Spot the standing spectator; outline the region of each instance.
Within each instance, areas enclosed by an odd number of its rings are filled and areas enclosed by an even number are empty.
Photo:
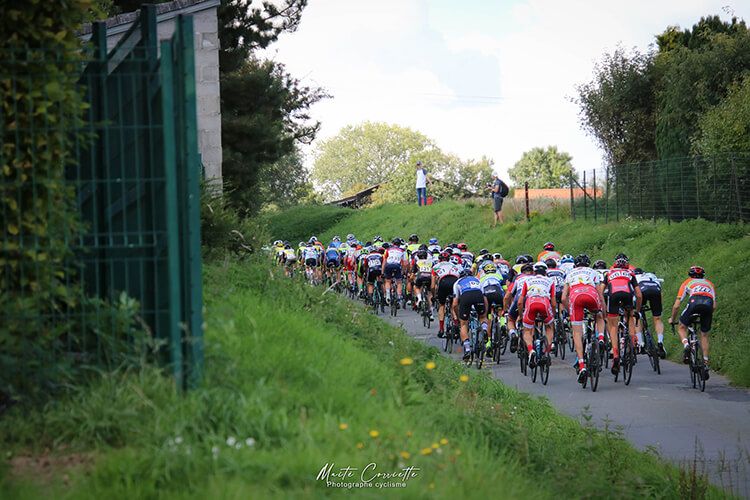
[[[422,162],[418,161],[416,164],[417,169],[416,172],[417,173],[416,188],[418,199],[418,206],[426,205],[426,183],[429,181],[431,189],[434,187],[432,182],[426,170],[422,166]]]
[[[492,227],[494,228],[499,220],[502,225],[503,223],[502,206],[504,198],[503,193],[507,192],[507,188],[501,180],[496,172],[493,172],[493,183],[485,189],[493,191],[492,193],[494,204],[494,221]]]

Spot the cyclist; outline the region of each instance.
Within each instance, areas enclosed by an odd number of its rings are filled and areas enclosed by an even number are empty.
[[[569,254],[564,254],[560,260],[559,269],[566,273],[575,268],[573,256]]]
[[[424,290],[424,298],[427,302],[430,309],[430,313],[431,319],[434,319],[430,299],[430,292],[432,285],[433,264],[426,249],[419,249],[416,254],[412,265],[411,272],[414,276],[414,293],[417,300],[416,305],[417,309],[421,306],[422,293]]]
[[[378,235],[376,235],[373,239],[373,246],[376,246],[374,247],[379,248],[383,246],[384,241],[382,237]]]
[[[494,263],[491,254],[480,254],[476,263],[472,267],[472,272],[481,281],[483,276],[492,273],[497,273],[497,268]],[[504,281],[504,279],[501,275],[501,281]]]
[[[366,262],[367,257],[373,249],[372,242],[367,241],[364,246],[359,252],[355,266],[357,273],[357,280],[360,291],[360,298],[367,299],[367,289],[365,285],[367,267]]]
[[[442,248],[438,243],[438,239],[436,238],[430,238],[428,243],[428,252],[433,255],[438,255],[440,252]]]
[[[512,281],[514,280],[516,276],[522,273],[521,269],[524,264],[529,263],[533,263],[533,257],[528,254],[521,254],[516,257],[515,264],[511,269],[510,274],[509,280]]]
[[[678,333],[684,347],[684,355],[683,362],[688,365],[690,351],[687,336],[687,327],[693,314],[700,314],[700,339],[706,368],[703,379],[708,380],[709,340],[708,335],[711,328],[713,313],[716,307],[716,297],[714,284],[705,278],[705,270],[700,266],[692,266],[688,272],[689,278],[683,282],[679,289],[672,311],[669,324],[675,324],[680,305],[684,299],[689,298],[688,303],[679,318]]]
[[[604,335],[605,325],[601,312],[604,302],[601,290],[598,286],[600,282],[599,273],[589,267],[591,258],[584,254],[580,254],[574,260],[575,267],[566,276],[562,296],[563,306],[571,312],[573,336],[578,363],[578,382],[583,384],[588,374],[584,365],[584,360],[582,342],[582,337],[584,309],[588,309],[591,314],[595,315],[597,337],[600,345],[604,345]]]
[[[335,246],[333,241],[326,250],[324,257],[326,272],[326,276],[333,281],[339,281],[339,270],[341,263],[339,251],[338,247]]]
[[[537,261],[540,262],[544,262],[550,258],[554,259],[559,262],[561,259],[561,254],[555,250],[555,246],[552,242],[548,241],[548,242],[544,244],[543,251],[538,254]]]
[[[613,352],[613,364],[611,370],[614,375],[618,375],[620,365],[618,337],[618,320],[620,309],[625,310],[625,319],[629,329],[634,332],[634,321],[633,308],[634,304],[633,295],[635,295],[635,309],[639,311],[641,306],[642,298],[635,275],[629,267],[629,262],[626,256],[620,254],[619,258],[615,259],[614,266],[605,274],[604,285],[608,292],[607,325]]]
[[[538,262],[532,265],[533,273],[531,277],[524,280],[520,291],[518,304],[519,314],[522,318],[524,333],[524,338],[529,354],[529,365],[532,369],[536,364],[536,353],[533,347],[533,331],[536,318],[539,314],[545,326],[545,331],[549,347],[552,343],[554,334],[553,322],[554,318],[553,311],[557,306],[555,298],[555,286],[554,281],[546,276],[547,266],[542,262]]]
[[[484,333],[486,336],[488,330],[487,311],[487,299],[482,293],[480,281],[475,277],[471,276],[471,272],[467,269],[463,269],[458,280],[455,283],[453,287],[453,295],[454,297],[452,307],[454,317],[460,319],[460,336],[463,341],[464,355],[464,359],[469,357],[472,349],[469,341],[468,326],[468,321],[470,316],[471,308],[475,309],[477,315]]]
[[[313,271],[313,275],[317,277],[317,268],[319,260],[319,256],[317,247],[312,243],[308,241],[306,244],[302,254],[304,263],[306,268],[306,273],[308,268]]]
[[[504,278],[497,270],[489,253],[480,257],[479,266],[479,271],[476,276],[480,281],[483,293],[487,301],[488,307],[488,313],[491,313],[495,305],[499,307],[498,314],[502,315],[502,309],[504,300],[504,292],[503,288]],[[489,334],[487,340],[487,348],[489,349],[491,345],[491,338],[497,333],[492,331],[492,323],[490,323]]]
[[[470,252],[466,243],[459,243],[457,248],[460,250],[461,254],[460,254],[464,268],[469,270],[474,263],[475,257],[474,253]]]
[[[290,276],[297,262],[297,255],[295,251],[289,243],[284,246],[284,254],[285,272],[286,276]]]
[[[516,327],[516,321],[519,315],[518,304],[518,293],[522,287],[525,280],[533,277],[533,271],[534,267],[531,262],[525,262],[520,265],[519,271],[522,273],[514,277],[512,282],[508,287],[504,296],[503,309],[508,312],[508,319],[507,323],[511,340],[510,345],[511,354],[515,352],[518,344],[518,337]],[[523,261],[529,255],[522,255],[517,258],[517,263],[520,257]]]
[[[417,234],[411,234],[409,237],[409,243],[406,247],[407,256],[408,262],[408,267],[411,268],[416,253],[419,248],[419,238]],[[412,305],[413,301],[413,295],[412,291],[413,283],[413,277],[410,273],[407,278],[407,304]]]
[[[379,281],[383,270],[383,258],[385,251],[381,247],[379,248],[372,245],[370,252],[365,256],[364,263],[366,280],[368,284],[368,299],[371,300],[373,295],[375,283]]]
[[[665,359],[666,353],[663,344],[663,335],[664,325],[662,320],[663,296],[661,288],[662,279],[657,278],[656,274],[650,273],[644,273],[643,269],[637,268],[634,271],[641,292],[643,307],[648,303],[651,311],[658,343],[658,354],[661,359]],[[641,353],[645,353],[645,346],[643,341],[642,328],[642,322],[636,321],[636,331],[637,339],[641,348]],[[640,315],[646,314],[641,310]]]
[[[502,254],[498,252],[493,254],[493,262],[496,267],[498,272],[502,275],[504,279],[504,283],[507,283],[509,280],[511,271],[511,267],[508,261],[503,259]]]
[[[385,268],[384,266],[383,276],[385,283],[385,296],[386,304],[390,305],[390,291],[392,281],[395,281],[397,297],[400,304],[401,298],[401,283],[403,275],[406,270],[406,251],[400,247],[401,243],[401,239],[397,237],[392,240],[392,246],[386,249],[384,256]]]
[[[566,273],[557,267],[557,261],[553,258],[547,258],[544,262],[547,267],[547,271],[546,276],[553,279],[555,283],[555,295],[557,306],[557,308],[553,311],[556,315],[560,310],[565,311],[566,309],[562,307],[562,303],[561,301],[565,280]],[[553,352],[556,352],[557,347],[554,342],[550,345]]]
[[[444,334],[445,306],[447,297],[451,294],[455,283],[460,276],[461,268],[455,261],[451,261],[455,258],[449,253],[444,251],[439,256],[439,262],[432,266],[432,285],[433,293],[437,296],[439,308],[438,312],[439,324],[439,328],[438,337],[442,338]]]
[[[274,263],[279,265],[282,261],[284,253],[284,244],[282,240],[275,240],[273,249]]]

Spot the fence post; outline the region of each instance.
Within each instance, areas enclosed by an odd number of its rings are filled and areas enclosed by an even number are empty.
[[[574,196],[573,180],[573,176],[572,169],[569,173],[570,193],[571,215],[571,220],[575,222],[575,217]]]
[[[529,204],[529,191],[528,182],[525,182],[525,211],[526,219],[527,223],[530,219]]]
[[[666,166],[665,171],[666,169],[667,174],[665,178],[665,187],[666,209],[667,217],[668,221],[668,225],[672,224],[671,223],[670,202],[669,203],[670,197],[670,193],[669,188],[670,184],[668,179],[670,178],[669,165],[669,160],[666,160]]]
[[[583,191],[584,213],[584,220],[588,220],[587,215],[587,202],[586,197],[587,199],[586,180],[586,172],[584,169],[583,176]]]
[[[717,182],[716,175],[717,177],[716,166],[716,154],[713,155],[713,180],[714,194],[713,198],[714,210],[714,220],[718,225],[718,207],[717,186]]]

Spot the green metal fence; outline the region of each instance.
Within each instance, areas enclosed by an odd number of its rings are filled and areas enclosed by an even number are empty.
[[[664,219],[671,221],[700,218],[717,222],[729,222],[750,221],[750,153],[723,153],[710,155],[619,165],[605,169],[584,171],[578,181],[572,180],[573,187],[585,190],[586,196],[575,200],[571,197],[571,217],[601,222],[624,219],[628,217],[639,218]]]
[[[71,53],[33,48],[0,50],[0,79],[4,90],[19,91],[12,99],[23,100],[22,89],[38,88],[38,102],[4,118],[1,133],[4,145],[0,181],[3,227],[0,258],[0,392],[23,397],[26,390],[50,392],[62,376],[79,366],[107,366],[121,361],[120,353],[131,352],[137,342],[152,348],[140,354],[168,365],[179,387],[193,386],[202,376],[202,309],[199,187],[201,168],[198,152],[192,17],[178,17],[173,38],[158,43],[155,8],[144,6],[136,23],[108,54],[105,23],[94,23],[92,48]],[[48,76],[51,67],[66,69],[62,78],[78,77],[75,109],[84,111],[83,116],[68,118],[63,96],[55,103],[57,83]],[[73,145],[61,170],[52,153],[60,144]]]

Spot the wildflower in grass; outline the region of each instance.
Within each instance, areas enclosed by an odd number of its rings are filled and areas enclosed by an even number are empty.
[[[403,450],[400,454],[401,457],[407,460],[410,458],[410,454],[408,452],[404,451]]]
[[[346,430],[347,428],[347,424],[343,423],[339,424],[339,429],[342,430]]]
[[[168,442],[168,444],[170,447],[174,447],[175,445],[174,439],[173,441],[171,438]]]
[[[255,442],[254,438],[250,437],[252,438],[247,438],[245,441],[246,446],[250,447],[254,446]]]
[[[439,464],[439,466],[438,466],[440,470],[444,470],[445,466],[445,464],[441,464],[443,463]]]
[[[425,366],[427,370],[431,370],[435,368],[436,366],[437,365],[433,362],[431,361],[427,363],[426,364]]]
[[[440,441],[440,443],[444,445],[448,443],[448,440],[446,438],[442,438]]]
[[[412,431],[407,431],[406,435],[408,436],[406,437],[411,437],[412,435]]]
[[[240,442],[236,443],[235,448],[236,450],[240,450],[243,447],[242,443],[238,443]]]
[[[191,451],[190,447],[187,447],[185,450],[186,455],[191,455]]]
[[[373,387],[370,391],[370,392],[372,395],[376,394],[376,389],[374,388]]]
[[[230,446],[230,447],[235,445],[236,441],[237,440],[233,437],[229,437],[226,442],[227,445]]]
[[[395,455],[391,454],[389,456],[389,460],[391,460],[391,461],[395,459]]]
[[[174,441],[175,441],[176,444],[181,444],[183,440],[182,437],[178,436],[179,437],[176,437]]]
[[[459,449],[456,450],[456,455],[461,455],[461,450]]]
[[[218,454],[219,450],[218,446],[213,446],[211,451],[212,451],[213,454]]]
[[[462,382],[467,382],[469,379],[468,375],[462,374],[461,376],[460,374],[459,380]]]
[[[357,448],[360,449],[362,449],[364,446],[365,445],[361,442],[357,444]]]
[[[429,486],[430,489],[434,489],[435,486],[434,483],[430,483]]]
[[[422,455],[427,455],[432,453],[433,451],[434,450],[430,447],[420,450]]]
[[[441,454],[442,453],[442,449],[440,448],[438,448],[434,451],[438,454]]]
[[[433,443],[432,446],[433,449],[437,449],[439,448],[439,444],[437,443]]]
[[[413,360],[414,359],[406,357],[408,358],[402,358],[400,361],[401,364],[407,366],[413,364]]]
[[[371,430],[369,433],[370,437],[371,437],[375,438],[379,436],[379,432],[376,430]]]

